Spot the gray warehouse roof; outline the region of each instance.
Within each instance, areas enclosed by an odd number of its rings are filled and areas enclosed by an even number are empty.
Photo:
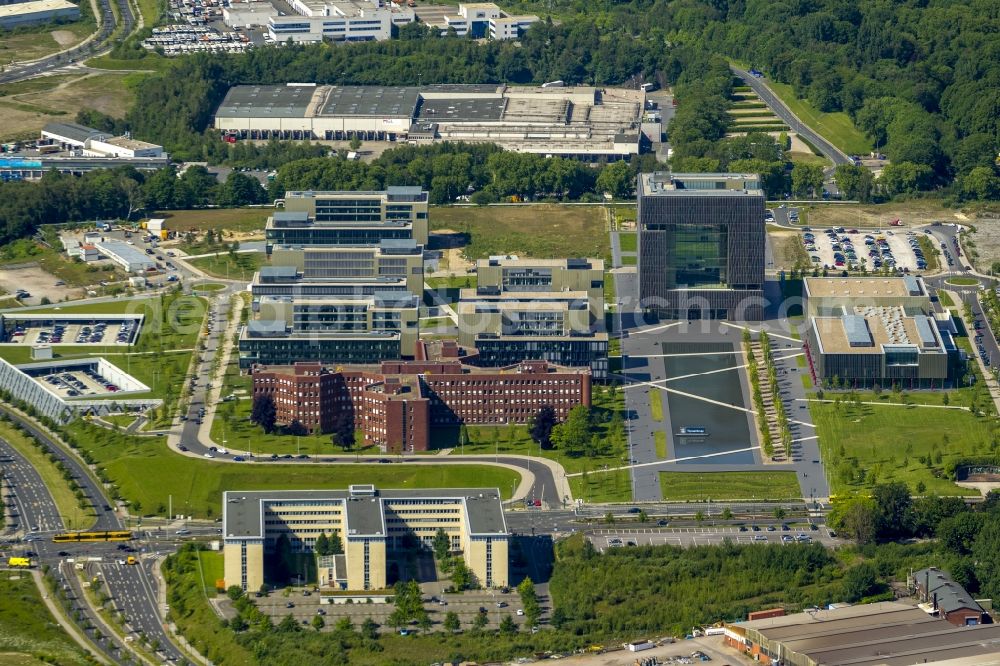
[[[334,87],[328,90],[318,112],[318,116],[366,116],[387,117],[394,116],[412,118],[419,98],[419,89],[415,87],[360,87]]]
[[[82,143],[89,139],[100,136],[107,136],[107,133],[75,123],[69,122],[65,123],[56,122],[52,123],[48,123],[43,127],[43,131],[49,133],[75,141]]]
[[[417,116],[423,121],[463,120],[478,121],[490,120],[495,121],[501,119],[505,106],[505,100],[501,98],[474,98],[461,100],[453,99],[425,99],[421,102]]]
[[[217,116],[230,117],[305,117],[307,109],[316,90],[315,86],[273,85],[269,86],[235,86],[230,89],[216,113]]]
[[[451,499],[464,503],[470,534],[507,534],[499,489],[468,488],[377,490],[375,496],[353,496],[349,490],[228,491],[224,493],[224,537],[261,538],[263,505],[269,501],[313,501],[320,502],[345,501],[348,530],[357,530],[354,534],[385,535],[384,502],[396,499]]]

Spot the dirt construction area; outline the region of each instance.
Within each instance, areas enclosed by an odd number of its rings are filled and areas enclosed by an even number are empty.
[[[971,223],[976,229],[975,233],[971,236],[974,243],[974,248],[978,255],[975,259],[976,267],[982,272],[989,272],[994,262],[1000,261],[1000,216],[986,219],[977,219]]]
[[[0,289],[13,295],[19,288],[26,291],[31,295],[21,300],[24,305],[38,305],[43,297],[47,297],[51,302],[57,302],[68,298],[73,299],[82,298],[85,293],[82,289],[68,287],[64,285],[56,286],[59,279],[36,265],[32,264],[27,264],[22,267],[8,267],[0,270]],[[0,306],[9,307],[11,303],[0,303]]]

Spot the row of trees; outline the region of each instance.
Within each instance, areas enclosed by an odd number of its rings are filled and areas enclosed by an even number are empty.
[[[268,195],[257,180],[245,174],[232,172],[222,184],[202,166],[192,166],[179,176],[173,167],[150,173],[126,167],[86,172],[80,176],[64,175],[53,171],[45,174],[39,182],[12,181],[0,183],[0,200],[5,204],[0,209],[0,245],[33,234],[40,224],[52,224],[99,219],[128,219],[143,210],[186,208],[211,204],[235,206],[267,202]]]

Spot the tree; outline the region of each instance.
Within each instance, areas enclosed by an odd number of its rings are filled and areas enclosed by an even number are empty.
[[[876,509],[875,516],[875,526],[877,537],[884,539],[890,539],[910,535],[913,524],[913,512],[912,501],[909,490],[905,483],[899,482],[876,485],[872,490],[872,499]]]
[[[843,581],[845,598],[851,602],[856,602],[874,593],[878,586],[876,569],[871,563],[862,562],[846,570]]]
[[[325,621],[322,615],[317,614],[313,618],[311,622],[312,627],[318,632],[322,630],[326,625]]]
[[[518,628],[510,614],[506,614],[502,619],[499,626],[499,630],[500,634],[508,636],[514,635],[518,632]]]
[[[597,178],[596,183],[596,189],[601,193],[609,193],[613,198],[622,199],[630,197],[634,189],[635,176],[628,164],[624,160],[619,160],[603,168]]]
[[[486,613],[481,612],[476,614],[473,620],[473,628],[478,631],[480,631],[485,628],[488,624],[488,618]]]
[[[851,164],[841,164],[836,167],[834,178],[837,185],[847,199],[855,199],[863,203],[870,202],[874,183],[874,179],[871,171],[864,167]]]
[[[229,621],[229,628],[233,631],[237,633],[244,631],[249,628],[249,623],[240,615],[238,615]]]
[[[995,200],[1000,198],[1000,177],[998,177],[994,168],[989,166],[977,166],[962,177],[961,184],[962,192],[967,198],[981,200]]]
[[[354,628],[351,618],[349,617],[343,617],[338,620],[335,626],[335,631],[346,633],[353,632]]]
[[[590,409],[584,405],[577,405],[571,409],[565,422],[556,425],[552,430],[552,442],[557,448],[572,456],[580,455],[591,438]]]
[[[280,633],[294,633],[300,631],[300,626],[298,622],[292,614],[288,614],[281,621],[276,628]]]
[[[360,632],[363,637],[369,640],[375,640],[379,634],[377,633],[378,625],[370,617],[366,617],[361,625]]]
[[[855,540],[860,545],[872,543],[877,535],[876,509],[872,500],[865,497],[853,497],[835,504],[830,516],[830,524],[848,538]]]
[[[531,438],[542,450],[548,450],[552,448],[552,443],[551,439],[552,431],[557,422],[555,410],[550,405],[544,405],[539,410],[531,419],[528,426],[528,431]]]
[[[344,552],[342,541],[338,531],[333,531],[328,538],[328,554],[333,555],[343,554]]]
[[[235,601],[243,597],[244,593],[242,589],[239,585],[230,585],[226,591],[228,596],[231,600]]]
[[[286,430],[287,434],[294,436],[303,436],[308,435],[308,431],[304,425],[297,419],[293,419],[288,425],[285,430]]]
[[[341,409],[336,415],[333,426],[333,433],[331,439],[334,446],[338,446],[348,452],[353,446],[355,442],[355,429],[352,415],[350,411],[346,409]]]
[[[792,193],[799,197],[814,196],[822,190],[823,182],[823,171],[821,166],[801,163],[794,163],[791,174],[792,182]]]
[[[722,510],[721,515],[722,520],[732,520],[733,516],[732,510],[727,506]]]
[[[786,510],[782,507],[776,507],[773,512],[775,519],[780,520],[784,519],[787,515]]]
[[[454,633],[460,629],[460,621],[456,612],[452,611],[448,611],[445,616],[443,623],[443,627],[446,631]]]
[[[317,555],[326,556],[330,554],[330,547],[328,538],[324,532],[321,532],[314,545],[314,550]]]
[[[451,547],[450,539],[443,528],[438,528],[433,541],[433,549],[436,559],[440,561],[445,559],[449,554]]]
[[[254,396],[251,412],[251,416],[250,420],[261,427],[266,434],[272,434],[275,430],[277,416],[273,398],[270,394],[261,393]]]

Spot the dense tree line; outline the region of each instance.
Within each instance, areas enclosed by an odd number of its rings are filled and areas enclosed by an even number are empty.
[[[871,552],[877,545],[913,537],[935,539],[936,565],[949,571],[955,579],[977,597],[996,598],[1000,593],[1000,493],[991,492],[981,504],[971,507],[962,498],[933,496],[912,498],[906,484],[896,483],[875,485],[870,496],[858,496],[837,502],[830,519],[831,524]]]
[[[54,171],[46,173],[39,182],[14,181],[0,182],[0,202],[0,245],[33,234],[40,224],[53,224],[100,219],[126,219],[143,210],[186,208],[211,204],[235,206],[267,202],[268,195],[257,180],[243,173],[233,172],[220,184],[204,167],[196,166],[188,169],[180,176],[173,167],[153,172],[142,172],[130,167],[94,170],[78,176],[64,175]]]
[[[537,199],[541,198],[599,200],[602,193],[609,192],[618,198],[632,196],[637,170],[657,168],[655,158],[649,154],[630,163],[619,162],[593,167],[572,159],[503,151],[494,144],[441,143],[421,146],[405,145],[390,149],[370,163],[346,159],[341,156],[296,160],[279,167],[276,178],[268,185],[272,197],[277,198],[289,190],[328,189],[381,189],[389,185],[415,185],[428,190],[431,203],[446,204],[471,193],[474,203],[490,203],[514,197]]]

